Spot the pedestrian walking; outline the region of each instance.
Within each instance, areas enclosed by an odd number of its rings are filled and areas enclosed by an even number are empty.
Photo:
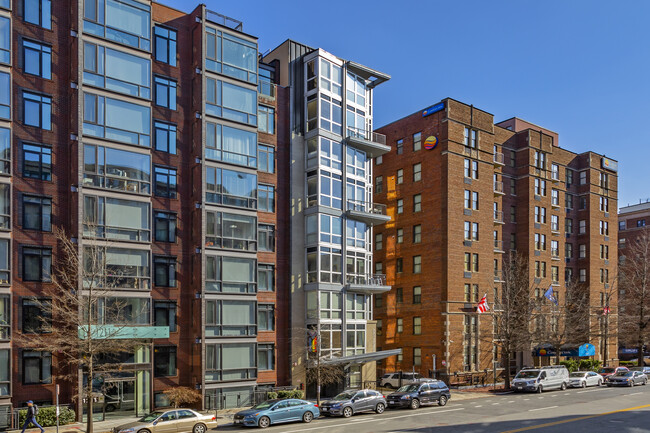
[[[24,433],[28,427],[30,423],[33,424],[41,430],[41,433],[46,433],[42,426],[38,424],[36,420],[36,416],[38,412],[38,408],[30,399],[27,403],[28,406],[27,411],[26,419],[21,433]]]

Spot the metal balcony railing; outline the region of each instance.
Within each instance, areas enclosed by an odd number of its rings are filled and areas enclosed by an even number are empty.
[[[376,286],[386,286],[386,274],[371,274],[369,275],[348,275],[346,279],[347,284],[359,285]]]
[[[559,260],[559,249],[557,248],[552,248],[551,251],[551,256],[554,258],[558,258]]]
[[[504,160],[504,154],[500,152],[495,152],[493,156],[493,162],[498,165],[505,165]]]
[[[210,10],[206,10],[206,19],[216,24],[218,24],[238,31],[242,31],[243,27],[242,22]]]
[[[504,194],[504,189],[503,182],[501,181],[494,181],[494,192],[497,194]]]
[[[347,136],[350,137],[359,138],[379,144],[386,145],[386,136],[382,134],[370,131],[363,129],[351,127],[347,126]]]
[[[494,250],[499,251],[503,251],[503,242],[504,241],[495,239],[494,242]]]
[[[357,200],[347,200],[347,210],[368,213],[378,215],[386,215],[386,205],[382,204],[363,201]]]
[[[501,211],[496,211],[495,209],[494,214],[494,222],[497,223],[502,223],[504,222],[503,217],[503,212]]]

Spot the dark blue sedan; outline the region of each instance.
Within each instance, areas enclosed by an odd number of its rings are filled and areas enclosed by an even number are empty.
[[[254,426],[265,428],[273,424],[297,421],[308,423],[319,416],[320,412],[316,404],[307,401],[296,399],[272,399],[259,404],[250,409],[238,412],[234,417],[233,421],[235,425]]]

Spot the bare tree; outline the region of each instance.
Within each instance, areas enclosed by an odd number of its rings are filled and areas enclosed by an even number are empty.
[[[644,359],[643,347],[650,344],[650,228],[645,227],[638,234],[635,241],[629,242],[626,246],[620,259],[618,284],[620,289],[619,304],[619,327],[620,337],[626,345],[633,345],[637,350],[638,365],[643,367]]]
[[[58,246],[51,276],[52,285],[41,293],[43,297],[35,300],[43,313],[40,318],[40,332],[18,337],[25,346],[34,350],[54,353],[60,367],[55,377],[76,385],[80,374],[84,375],[83,385],[74,397],[82,399],[85,403],[87,415],[86,432],[93,433],[93,399],[97,396],[92,384],[95,378],[108,378],[120,368],[120,355],[133,352],[145,344],[134,339],[123,325],[144,312],[110,295],[112,289],[130,284],[136,286],[134,278],[117,269],[107,273],[106,247],[89,240],[81,252],[79,245],[58,227],[55,231]],[[90,224],[85,224],[85,231],[92,235],[99,232]]]
[[[502,269],[502,279],[501,290],[494,302],[494,306],[492,314],[494,322],[493,341],[498,348],[503,360],[503,365],[505,372],[505,387],[510,388],[510,359],[514,353],[531,349],[530,325],[533,314],[534,303],[531,298],[532,287],[529,276],[528,259],[516,252],[510,252],[504,257]]]

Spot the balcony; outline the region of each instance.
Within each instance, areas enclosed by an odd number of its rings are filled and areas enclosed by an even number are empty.
[[[387,292],[391,289],[391,286],[387,285],[386,280],[386,274],[371,274],[369,275],[351,275],[347,276],[346,285],[347,290],[369,294],[379,294]]]
[[[351,146],[363,151],[366,152],[367,156],[373,158],[387,153],[392,149],[386,143],[386,136],[378,133],[357,128],[347,127],[346,130],[346,143]]]
[[[504,253],[503,246],[503,242],[504,241],[495,239],[494,242],[494,252],[499,253]]]
[[[495,210],[494,213],[494,224],[504,224],[503,213],[504,212],[500,211]]]
[[[233,29],[240,32],[243,30],[243,26],[242,22],[210,10],[206,10],[205,15],[206,20],[219,25]]]
[[[260,79],[258,86],[258,95],[267,99],[275,100],[276,94],[277,85],[268,81],[264,81]]]
[[[504,190],[503,182],[501,181],[494,181],[494,194],[495,196],[500,195],[505,195]]]
[[[356,200],[348,200],[347,203],[346,213],[349,217],[363,222],[369,225],[380,225],[390,221],[391,217],[386,214],[386,205],[375,203]]]
[[[500,152],[494,152],[493,157],[493,162],[495,166],[503,166],[505,165],[504,158],[504,154]]]

